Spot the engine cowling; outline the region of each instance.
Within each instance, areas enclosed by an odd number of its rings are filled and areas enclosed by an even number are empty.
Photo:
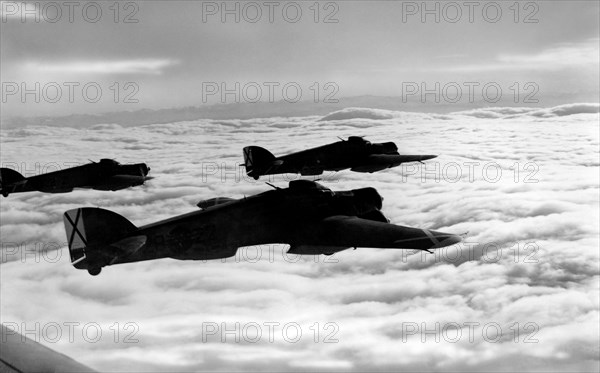
[[[363,215],[375,210],[381,210],[382,206],[383,199],[376,189],[371,187],[352,190],[354,197],[354,206],[358,215]]]
[[[354,216],[359,216],[371,213],[373,211],[381,211],[383,198],[380,195],[375,188],[369,187],[343,192],[335,192],[334,201],[333,205],[334,205],[335,212],[343,215]]]
[[[398,155],[398,149],[395,143],[391,142],[387,142],[385,143],[381,143],[371,144],[370,147],[370,153],[373,154],[391,154]]]

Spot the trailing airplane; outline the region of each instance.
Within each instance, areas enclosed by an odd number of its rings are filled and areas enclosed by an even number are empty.
[[[78,208],[64,212],[64,221],[72,264],[78,269],[86,269],[92,275],[98,275],[104,266],[165,258],[184,260],[203,260],[220,259],[234,256],[239,247],[275,243],[290,244],[288,253],[313,255],[322,254],[328,255],[354,247],[364,247],[431,250],[455,244],[462,240],[461,236],[424,229],[401,226],[391,224],[381,211],[383,199],[374,187],[335,192],[315,182],[307,180],[294,180],[289,183],[289,188],[278,188],[238,200],[221,197],[198,202],[200,210],[140,227],[136,226],[124,217],[111,211],[98,208]]]
[[[75,188],[85,188],[99,190],[113,191],[144,184],[145,181],[152,178],[147,176],[150,169],[145,163],[122,165],[112,159],[101,159],[100,162],[96,162],[26,178],[15,170],[7,168],[0,168],[0,193],[5,197],[12,193],[36,191],[48,193],[63,193],[70,192]]]
[[[244,164],[247,175],[257,180],[264,175],[291,173],[298,173],[302,175],[319,175],[326,171],[338,171],[350,168],[351,171],[373,173],[388,168],[395,167],[403,163],[412,162],[422,162],[436,157],[436,155],[399,155],[397,146],[393,142],[381,143],[372,143],[358,136],[352,136],[347,139],[326,145],[297,152],[279,157],[275,157],[272,153],[262,147],[250,146],[243,148]]]

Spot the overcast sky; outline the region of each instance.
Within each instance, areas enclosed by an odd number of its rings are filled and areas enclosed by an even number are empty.
[[[513,2],[482,2],[470,7],[458,2],[458,7],[429,1],[424,9],[421,2],[360,1],[322,2],[316,8],[312,2],[279,2],[271,7],[259,3],[229,3],[230,14],[224,11],[220,2],[154,1],[123,4],[117,10],[108,3],[80,3],[72,8],[59,3],[60,17],[56,7],[44,6],[25,13],[23,4],[3,1],[2,6],[1,58],[4,101],[2,116],[85,113],[176,107],[222,102],[220,94],[203,97],[203,82],[226,83],[229,88],[254,82],[261,86],[262,100],[267,99],[269,82],[279,83],[272,96],[276,100],[284,99],[281,87],[290,82],[297,82],[302,90],[301,100],[313,100],[315,90],[320,91],[319,102],[329,93],[334,98],[362,95],[403,96],[407,82],[426,83],[429,88],[455,81],[461,88],[464,102],[469,94],[465,83],[476,82],[481,84],[474,92],[476,100],[482,97],[481,86],[493,81],[503,90],[503,102],[514,101],[514,90],[522,93],[515,103],[524,106],[533,102],[522,102],[528,92],[543,105],[598,101],[598,1],[556,1],[520,2],[516,8]],[[102,90],[102,97],[95,103],[86,102],[88,96],[96,97],[92,90],[83,98],[82,86],[95,82]],[[35,95],[20,96],[24,87],[32,90],[39,81],[40,104],[34,104]],[[75,83],[72,103],[68,101],[69,87],[64,84]],[[56,87],[46,85],[53,82],[61,87],[62,98],[56,99]],[[240,102],[255,94],[249,91],[237,95]],[[128,93],[137,103],[123,103]],[[224,102],[235,103],[235,95],[229,95]],[[427,103],[433,103],[434,97],[429,95]],[[323,86],[332,81],[336,86]]]

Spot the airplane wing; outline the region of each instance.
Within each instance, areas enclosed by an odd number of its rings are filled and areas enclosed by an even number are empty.
[[[0,344],[0,372],[61,372],[96,372],[90,368],[31,339],[18,333],[20,326],[25,324],[10,323],[0,324],[0,331],[2,336]]]
[[[411,155],[389,154],[371,154],[362,163],[352,167],[351,170],[357,172],[368,172],[370,173],[379,171],[385,169],[398,166],[403,163],[414,162],[420,162],[438,157],[434,155]]]
[[[429,250],[449,246],[461,242],[462,236],[425,229],[402,226],[380,221],[371,220],[349,216],[331,216],[316,224],[312,236],[318,244],[336,247],[365,247],[388,248]],[[302,242],[303,246],[311,242]]]
[[[423,161],[432,159],[437,157],[437,155],[399,155],[398,158],[398,162],[402,163],[415,162],[421,162]]]

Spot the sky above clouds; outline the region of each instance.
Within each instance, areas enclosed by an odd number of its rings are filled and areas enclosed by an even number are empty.
[[[465,82],[498,83],[504,89],[531,92],[521,86],[514,89],[513,84],[532,82],[538,85],[539,106],[552,106],[564,103],[598,101],[598,3],[593,1],[545,1],[524,3],[482,2],[472,6],[451,6],[438,2],[400,2],[378,1],[324,2],[315,8],[313,3],[277,2],[271,8],[260,3],[231,3],[226,10],[220,2],[156,1],[128,3],[116,9],[100,2],[101,16],[95,17],[97,9],[84,2],[72,8],[61,6],[59,18],[54,7],[39,7],[40,22],[35,22],[36,13],[25,13],[23,4],[16,8],[4,0],[2,11],[1,61],[3,82],[18,83],[20,91],[54,82],[61,86],[63,97],[55,102],[52,89],[35,104],[33,95],[21,99],[19,94],[6,96],[3,116],[61,115],[190,106],[222,102],[215,97],[203,99],[202,82],[227,83],[230,89],[236,84],[276,82],[282,85],[296,81],[303,89],[302,100],[313,99],[312,85],[317,81],[322,96],[332,92],[321,87],[328,82],[337,84],[336,98],[365,95],[402,96],[405,81],[429,84],[455,82],[462,86]],[[89,82],[98,83],[103,90],[103,99],[93,103],[86,101],[81,90]],[[123,96],[134,92],[122,86],[127,82],[135,82],[137,103],[123,102]],[[67,98],[69,83],[78,83],[71,103]],[[266,99],[268,89],[264,86],[262,100]],[[229,95],[225,103],[235,102],[235,98]],[[3,91],[11,93],[13,87],[3,87]],[[274,99],[283,100],[279,91]],[[122,94],[115,100],[115,90]],[[115,81],[122,85],[115,89]]]
[[[39,127],[4,130],[1,135],[3,159],[19,160],[22,173],[63,165],[66,159],[84,164],[88,158],[113,157],[122,162],[148,162],[155,178],[144,186],[116,192],[83,191],[53,195],[35,193],[14,195],[2,200],[0,220],[4,247],[1,277],[1,322],[33,329],[36,320],[40,330],[54,322],[62,325],[60,339],[50,332],[36,334],[42,343],[101,371],[303,370],[370,371],[378,370],[447,371],[517,370],[522,371],[593,371],[598,369],[598,155],[598,104],[579,104],[548,108],[487,108],[444,114],[410,113],[351,107],[325,116],[230,120],[204,120],[124,128],[115,124],[95,126],[87,129]],[[373,185],[385,199],[383,211],[394,223],[457,233],[469,232],[465,243],[429,255],[398,250],[357,249],[327,257],[284,257],[282,245],[240,249],[238,257],[225,261],[183,262],[169,259],[108,267],[96,278],[71,266],[65,249],[35,255],[34,251],[65,246],[61,213],[80,206],[100,206],[123,215],[138,226],[194,210],[198,201],[218,196],[240,198],[270,189],[264,182],[245,178],[239,165],[242,146],[257,143],[280,155],[352,135],[362,135],[373,141],[395,141],[402,153],[436,153],[440,156],[422,166],[408,165],[373,174],[345,172],[323,175],[322,183],[336,191]],[[84,339],[83,328],[97,323],[103,335],[97,343]],[[293,175],[273,177],[270,181],[284,188]],[[70,342],[64,322],[79,323]],[[296,327],[303,333],[296,342]]]

